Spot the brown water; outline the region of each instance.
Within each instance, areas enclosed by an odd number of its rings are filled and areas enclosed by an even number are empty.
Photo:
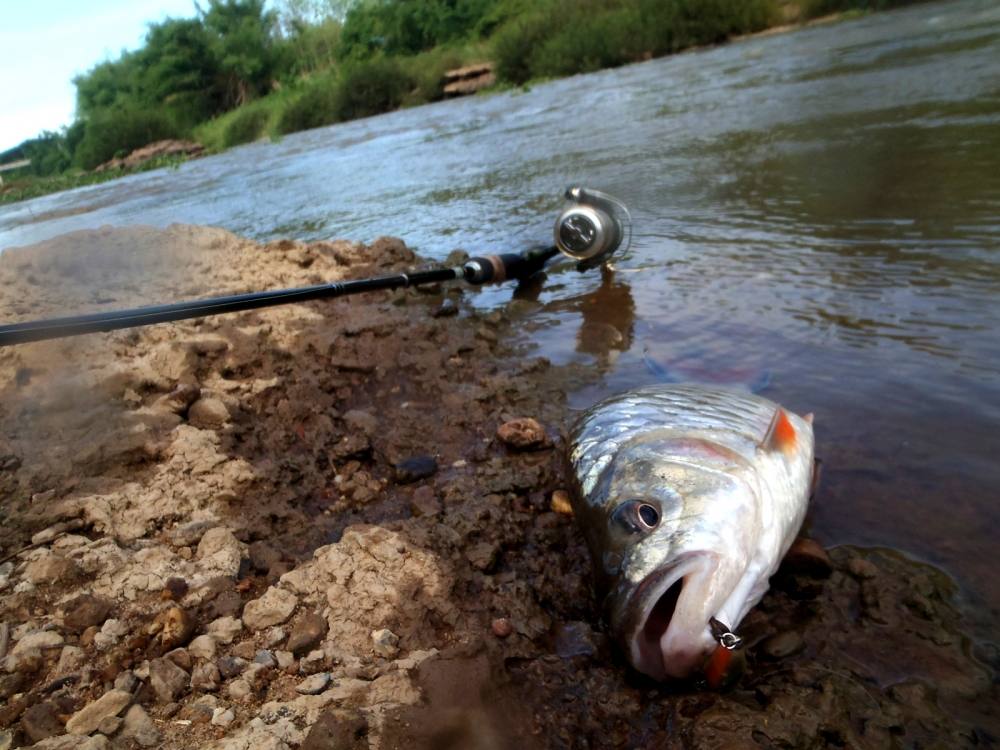
[[[1000,578],[992,574],[1000,516],[1000,172],[1000,4],[986,0],[964,0],[930,5],[741,42],[611,71],[544,84],[525,92],[453,101],[256,144],[183,166],[0,208],[0,248],[34,242],[76,228],[115,224],[211,223],[257,239],[401,236],[426,255],[442,257],[457,245],[474,252],[514,248],[546,239],[565,184],[580,183],[613,192],[630,204],[635,222],[634,248],[613,277],[576,273],[567,263],[555,266],[543,287],[514,304],[532,341],[553,360],[600,370],[600,386],[568,387],[574,405],[583,407],[607,392],[656,380],[644,356],[686,378],[741,381],[771,374],[766,394],[799,411],[815,411],[824,482],[808,523],[822,541],[892,546],[942,566],[962,582],[969,608],[992,634],[1000,607]],[[511,289],[481,294],[483,305],[509,304]]]

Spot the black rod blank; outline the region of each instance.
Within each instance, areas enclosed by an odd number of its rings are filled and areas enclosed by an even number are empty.
[[[287,289],[219,297],[200,300],[65,317],[0,326],[0,347],[98,332],[103,332],[225,313],[350,295],[365,292],[398,288],[453,280],[461,277],[461,269],[439,269]]]

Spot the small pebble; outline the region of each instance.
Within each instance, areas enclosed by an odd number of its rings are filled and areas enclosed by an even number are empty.
[[[234,720],[235,715],[232,709],[219,707],[214,709],[211,720],[211,724],[218,726],[227,726]]]
[[[549,443],[545,430],[539,422],[532,418],[517,418],[501,424],[497,431],[497,436],[501,442],[510,447],[520,450],[528,450],[546,447]]]
[[[323,672],[308,677],[296,686],[296,691],[301,694],[306,695],[314,695],[323,691],[330,682],[331,678],[329,673]]]
[[[569,493],[562,489],[556,490],[552,493],[550,506],[552,511],[559,514],[573,516],[573,511]]]
[[[494,635],[499,638],[506,638],[512,634],[513,630],[513,626],[510,620],[505,617],[493,619],[491,624],[491,628]]]

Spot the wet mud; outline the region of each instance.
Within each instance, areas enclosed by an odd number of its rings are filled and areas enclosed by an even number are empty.
[[[590,587],[589,560],[564,500],[563,432],[567,424],[566,385],[597,376],[558,368],[517,344],[516,309],[482,312],[460,288],[387,292],[0,350],[0,747],[427,748],[666,748],[991,747],[998,737],[997,647],[970,639],[953,584],[943,573],[890,550],[841,547],[790,557],[744,626],[746,673],[724,693],[650,682],[629,669],[606,635]],[[82,232],[0,256],[0,317],[2,321],[372,275],[421,263],[400,241],[253,244],[220,230],[179,227]]]

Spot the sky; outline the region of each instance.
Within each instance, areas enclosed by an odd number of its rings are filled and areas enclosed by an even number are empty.
[[[117,58],[123,49],[135,49],[141,46],[148,24],[169,17],[192,17],[195,13],[194,0],[0,0],[0,153],[45,130],[56,130],[72,121],[75,109],[75,89],[71,79],[104,60]]]

